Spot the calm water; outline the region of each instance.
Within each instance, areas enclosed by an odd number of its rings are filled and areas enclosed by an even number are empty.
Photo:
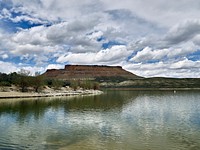
[[[40,150],[44,149],[91,150],[200,150],[200,92],[179,92],[174,93],[169,91],[167,92],[145,92],[123,91],[109,91],[104,94],[99,96],[81,97],[77,98],[47,99],[43,99],[24,101],[10,102],[0,102],[0,149],[6,150],[9,149],[35,149]]]

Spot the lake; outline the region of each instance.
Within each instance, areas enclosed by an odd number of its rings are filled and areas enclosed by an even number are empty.
[[[105,91],[104,94],[96,96],[85,96],[69,98],[56,98],[21,100],[4,102],[0,102],[0,150],[25,149],[35,149],[40,150],[44,149],[77,150],[165,150],[200,150],[200,92],[196,91],[176,91],[176,94],[172,91]]]

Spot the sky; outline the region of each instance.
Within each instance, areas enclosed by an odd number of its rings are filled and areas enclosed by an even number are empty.
[[[121,66],[125,69],[137,75],[145,77],[153,77],[200,78],[200,0],[181,0],[177,1],[171,0],[122,0],[47,0],[0,0],[0,72],[8,73],[17,72],[21,69],[30,70],[33,75],[36,72],[44,72],[48,69],[58,69],[63,68],[67,64],[90,65],[100,65]]]

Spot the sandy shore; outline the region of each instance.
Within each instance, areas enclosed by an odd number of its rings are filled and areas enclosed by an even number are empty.
[[[0,99],[17,98],[26,98],[43,97],[49,97],[64,96],[68,96],[85,95],[98,95],[103,93],[102,91],[96,90],[81,90],[73,91],[69,90],[71,91],[57,91],[46,93],[33,93],[23,92],[25,93],[13,91],[5,92],[0,92]]]

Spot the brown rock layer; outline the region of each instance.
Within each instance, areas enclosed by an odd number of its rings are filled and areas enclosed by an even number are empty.
[[[139,78],[141,78],[140,77],[125,70],[122,67],[118,66],[107,66],[89,65],[66,65],[64,69],[53,69],[47,70],[44,74],[45,76],[50,78],[65,79],[94,79],[98,77],[122,77],[130,79]]]

